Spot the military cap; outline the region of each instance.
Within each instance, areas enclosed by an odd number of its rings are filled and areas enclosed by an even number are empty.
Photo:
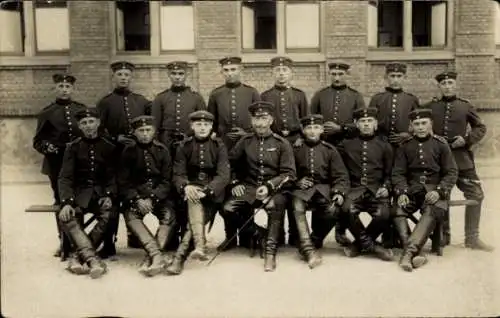
[[[134,71],[135,67],[135,65],[129,62],[125,61],[119,61],[112,63],[110,66],[113,72],[115,72],[122,69],[127,69],[131,71]]]
[[[184,61],[174,61],[167,64],[167,68],[169,71],[174,70],[186,70],[188,66],[188,63]]]
[[[401,73],[406,74],[407,70],[407,66],[405,64],[401,63],[390,63],[386,65],[386,73],[396,72],[400,72]]]
[[[210,121],[214,121],[214,117],[213,114],[205,110],[198,110],[200,111],[196,111],[189,114],[188,117],[190,121],[197,121],[201,120]]]
[[[372,117],[376,118],[378,112],[377,108],[373,107],[364,107],[366,108],[361,108],[354,111],[353,116],[354,119],[366,118],[367,117]]]
[[[272,67],[282,66],[286,66],[291,67],[293,64],[293,60],[287,57],[279,56],[271,59],[270,62]]]
[[[262,101],[257,101],[259,102],[252,103],[248,108],[249,111],[251,115],[252,116],[256,117],[257,116],[269,115],[273,115],[274,111],[274,104],[270,102]]]
[[[330,62],[328,65],[329,70],[335,69],[339,70],[343,70],[345,71],[349,70],[350,66],[349,64],[342,62]]]
[[[219,60],[219,63],[222,65],[220,66],[236,64],[241,64],[242,60],[240,57],[236,57],[237,56],[233,57],[225,57]]]
[[[76,79],[74,76],[67,74],[63,74],[57,73],[52,76],[54,83],[59,83],[63,82],[73,84],[75,83]]]
[[[134,118],[130,122],[132,129],[136,129],[145,126],[153,126],[154,124],[154,117],[152,116],[142,115]]]
[[[99,118],[99,114],[96,108],[85,108],[87,109],[82,109],[76,112],[74,116],[77,121],[79,121],[82,119],[90,117]]]
[[[427,118],[431,118],[432,120],[432,110],[427,108],[418,108],[409,113],[409,119],[412,121],[418,119]]]
[[[440,82],[446,79],[456,79],[458,75],[456,72],[450,71],[445,71],[435,76],[436,81],[439,82]]]
[[[311,114],[301,118],[300,121],[301,125],[304,127],[308,125],[321,124],[321,126],[324,122],[324,117],[320,114]]]

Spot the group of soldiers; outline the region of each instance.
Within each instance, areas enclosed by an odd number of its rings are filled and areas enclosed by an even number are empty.
[[[386,66],[386,90],[373,96],[368,106],[359,92],[346,84],[350,66],[342,62],[328,63],[331,84],[315,93],[309,104],[304,91],[291,86],[294,64],[289,57],[276,57],[269,62],[275,85],[261,94],[253,87],[241,82],[242,60],[238,57],[226,57],[219,61],[225,83],[212,91],[207,105],[201,95],[186,85],[187,62],[171,62],[167,66],[171,87],[160,93],[151,101],[129,89],[136,66],[124,61],[111,63],[113,91],[98,101],[96,108],[90,108],[71,99],[76,79],[67,73],[53,75],[57,99],[40,112],[33,147],[44,156],[43,172],[48,175],[58,210],[56,219],[59,235],[72,251],[67,268],[70,272],[98,278],[108,271],[102,259],[114,257],[119,215],[123,213],[127,227],[128,247],[142,247],[147,253],[138,270],[148,277],[164,272],[173,275],[181,274],[186,258],[208,260],[205,228],[218,213],[223,217],[226,238],[217,248],[220,253],[236,247],[259,248],[263,254],[265,271],[275,271],[277,248],[286,243],[286,230],[289,245],[297,246],[304,262],[312,269],[322,263],[319,250],[326,236],[335,226],[335,237],[347,256],[354,257],[362,253],[371,253],[386,261],[394,259],[391,247],[404,248],[398,264],[408,272],[428,262],[421,249],[438,224],[444,225],[444,234],[437,250],[450,243],[449,208],[450,192],[456,184],[467,199],[476,200],[479,204],[465,207],[465,247],[489,252],[494,248],[479,240],[479,225],[483,193],[470,148],[484,137],[486,129],[471,103],[456,96],[456,72],[442,72],[435,77],[442,96],[420,107],[417,97],[402,89],[408,71],[405,64],[391,63]],[[95,214],[97,223],[87,235],[83,227],[83,216],[86,212]],[[155,235],[142,220],[150,212],[160,221]],[[267,225],[264,229],[253,221],[255,211],[267,212]],[[406,217],[420,210],[421,218],[411,233]],[[371,214],[371,222],[365,227],[359,216],[362,211]],[[306,219],[307,210],[312,210],[311,228]],[[346,235],[347,228],[352,233],[353,242]],[[284,228],[285,213],[288,220],[288,229]]]

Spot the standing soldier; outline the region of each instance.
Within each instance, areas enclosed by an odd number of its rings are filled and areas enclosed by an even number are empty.
[[[112,163],[114,158],[115,145],[99,135],[99,115],[95,109],[79,110],[75,115],[79,128],[83,133],[83,137],[69,143],[64,153],[63,163],[58,182],[62,208],[58,214],[64,231],[68,236],[76,249],[77,255],[75,253],[68,264],[68,271],[77,274],[88,274],[93,278],[98,278],[106,272],[106,266],[98,257],[95,250],[100,244],[108,226],[112,207],[112,200],[116,193],[115,171]],[[86,211],[97,215],[97,222],[88,236],[82,228],[81,222]],[[89,266],[89,270],[83,267],[80,261]]]
[[[241,137],[251,132],[251,119],[248,110],[248,106],[253,103],[260,100],[260,96],[258,92],[254,87],[241,83],[241,72],[243,68],[241,57],[227,57],[219,60],[221,67],[221,72],[225,79],[225,84],[216,88],[211,92],[208,103],[208,111],[214,115],[213,131],[221,138],[229,151]],[[226,239],[231,237],[237,230],[236,224],[230,224],[230,219],[225,219],[224,222],[226,235]],[[250,242],[250,237],[240,237],[240,245],[249,246]],[[233,245],[228,245],[229,248]]]
[[[388,85],[384,91],[373,96],[368,107],[373,107],[378,109],[378,133],[393,146],[393,151],[403,142],[412,136],[408,131],[410,126],[409,113],[413,110],[419,107],[419,101],[417,97],[403,90],[403,84],[406,79],[407,69],[407,65],[400,63],[391,63],[386,65],[386,70],[385,79]],[[383,239],[385,247],[395,247],[395,238],[397,233],[391,224],[383,235]]]
[[[261,100],[273,103],[276,108],[274,116],[273,131],[286,139],[293,145],[300,136],[300,118],[304,117],[308,112],[308,104],[306,94],[301,90],[292,86],[291,85],[293,61],[289,58],[285,57],[275,57],[270,61],[275,82],[274,86],[261,94]],[[287,200],[288,234],[288,241],[290,245],[296,245],[297,241],[297,232],[295,224],[293,212],[292,199]],[[284,230],[279,240],[284,242]]]
[[[325,140],[336,147],[343,139],[352,137],[357,133],[353,121],[353,114],[356,109],[365,108],[365,104],[362,94],[350,87],[346,83],[346,77],[351,66],[341,62],[330,62],[328,66],[332,82],[330,86],[326,87],[315,93],[311,101],[311,114],[323,114],[324,120]],[[347,225],[343,222],[337,222],[335,237],[338,243],[342,245],[350,244],[345,234]]]
[[[147,251],[147,258],[140,267],[139,271],[146,276],[154,276],[163,271],[166,265],[162,252],[173,236],[176,222],[173,207],[173,201],[169,196],[171,192],[172,165],[170,153],[165,145],[154,139],[156,133],[153,116],[139,116],[130,121],[136,143],[126,146],[122,153],[119,177],[119,189],[124,200],[125,218],[128,227],[138,239],[141,245]],[[143,223],[143,217],[149,213],[153,213],[158,219],[159,224],[155,237]]]
[[[190,254],[194,259],[207,260],[206,249],[205,224],[214,218],[217,211],[224,198],[225,190],[230,181],[230,168],[227,151],[221,139],[211,139],[212,127],[214,118],[211,113],[202,110],[191,113],[189,117],[194,135],[181,144],[177,149],[174,164],[174,174],[173,181],[177,190],[184,199],[187,210],[189,225],[182,239],[171,265],[167,267],[167,273],[177,275],[182,272],[184,262],[187,256],[191,240],[194,240],[194,251]]]
[[[117,156],[116,160],[119,161],[119,157],[125,145],[132,142],[132,134],[131,119],[141,115],[150,114],[151,110],[151,103],[142,95],[134,93],[130,90],[130,85],[132,80],[135,67],[133,64],[125,61],[121,61],[110,64],[114,89],[111,93],[102,98],[97,104],[97,108],[100,114],[102,128],[106,131],[108,137],[116,144]],[[119,219],[119,214],[113,216],[110,222],[110,229],[105,238],[103,249],[100,251],[101,257],[105,258],[116,255],[116,251],[114,243],[118,229]],[[128,232],[128,247],[140,247],[136,240],[132,237],[130,232]]]
[[[412,122],[413,137],[401,145],[396,151],[395,161],[392,173],[392,181],[397,199],[397,208],[395,218],[395,223],[404,245],[404,250],[399,264],[406,271],[410,271],[425,264],[426,258],[418,255],[436,225],[443,217],[448,207],[450,193],[457,180],[458,173],[456,164],[447,142],[443,137],[432,134],[432,111],[428,109],[418,109],[413,111],[409,115]],[[413,213],[420,208],[422,215],[412,234],[408,235],[406,219],[407,214]],[[404,223],[398,221],[404,219]]]
[[[443,137],[448,141],[458,167],[458,177],[457,186],[463,193],[466,199],[476,200],[480,204],[472,206],[467,206],[465,212],[465,246],[469,248],[487,251],[492,251],[493,247],[486,244],[479,239],[479,228],[481,212],[481,207],[484,196],[480,180],[477,174],[471,146],[479,142],[486,135],[486,127],[470,102],[456,96],[456,86],[457,72],[444,72],[435,77],[442,95],[440,99],[435,99],[425,106],[432,109],[433,129],[435,133]],[[443,222],[444,244],[449,244],[450,240],[449,211],[447,211]],[[466,130],[470,125],[470,133]]]
[[[38,116],[38,120],[36,132],[33,141],[33,147],[44,156],[42,169],[42,173],[48,175],[53,193],[54,197],[54,205],[60,205],[60,201],[58,187],[58,178],[63,160],[64,151],[66,144],[82,134],[77,128],[77,123],[74,117],[75,113],[86,108],[86,106],[70,99],[74,89],[75,77],[65,74],[54,74],[52,78],[55,84],[56,100],[41,111]],[[62,240],[62,235],[59,222],[58,223],[56,214],[56,221],[59,237],[63,242],[68,240]],[[61,249],[57,249],[54,256],[60,256]]]
[[[223,219],[234,219],[239,217],[239,224],[251,217],[253,212],[252,208],[255,201],[264,201],[269,195],[273,195],[272,199],[266,204],[265,209],[268,214],[268,227],[264,255],[265,262],[264,267],[265,271],[274,271],[276,267],[276,257],[278,241],[285,210],[285,197],[278,187],[286,180],[295,181],[295,164],[292,147],[286,139],[272,132],[271,127],[273,121],[274,107],[272,103],[262,101],[249,105],[248,110],[251,114],[251,120],[254,133],[245,136],[230,150],[229,157],[235,178],[232,183],[231,196],[224,206]],[[226,227],[226,240],[223,245],[234,247],[236,243],[226,241],[236,233],[227,233]],[[248,233],[248,228],[242,230]],[[275,190],[279,192],[273,196]],[[236,224],[235,220],[231,224]]]

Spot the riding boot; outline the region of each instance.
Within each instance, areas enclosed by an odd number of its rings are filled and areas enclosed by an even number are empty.
[[[170,265],[166,267],[166,273],[170,275],[178,275],[182,272],[184,267],[184,263],[187,257],[190,248],[190,244],[192,240],[192,234],[189,228],[184,233],[183,237],[176,252],[172,262]]]
[[[194,243],[194,249],[191,254],[191,258],[203,261],[208,259],[206,252],[205,222],[204,221],[204,210],[201,204],[193,205],[195,204],[188,204],[188,220]]]
[[[387,226],[388,228],[388,223],[389,221],[385,218],[374,216],[366,228],[366,234],[370,236],[370,237],[374,242],[382,233],[386,232]]]
[[[482,201],[478,205],[472,206],[467,206],[465,212],[465,247],[467,248],[489,252],[493,252],[494,247],[490,246],[479,239],[479,228],[480,222]]]
[[[119,224],[119,214],[115,210],[110,216],[108,226],[103,238],[103,245],[99,252],[99,256],[104,259],[115,256],[116,252],[115,242]]]
[[[109,227],[110,213],[109,211],[104,211],[101,213],[102,214],[97,216],[97,222],[88,235],[95,249],[96,249],[100,246]]]
[[[85,265],[87,264],[82,264],[77,254],[78,253],[72,253],[69,258],[68,262],[67,267],[66,269],[70,272],[77,275],[84,275],[89,273],[89,268]]]
[[[298,236],[299,236],[297,232],[298,232],[296,221],[294,214],[293,204],[288,204],[287,210],[288,228],[288,245],[293,246],[298,246],[299,242]],[[290,202],[293,200],[289,200]]]
[[[410,236],[407,220],[405,216],[397,216],[393,218],[393,223],[396,230],[399,235],[400,240],[403,248],[405,248],[408,244],[409,234]]]
[[[237,247],[237,240],[236,236],[237,232],[237,218],[236,213],[223,213],[223,217],[225,229],[225,238],[222,243],[218,245],[217,250],[220,251],[227,251]]]
[[[355,239],[355,244],[357,244],[362,252],[367,252],[375,254],[379,258],[385,261],[391,261],[393,258],[393,254],[390,249],[386,249],[381,246],[376,244],[372,239],[366,232],[363,224],[360,219],[358,215],[350,213],[346,213],[346,217],[348,218],[349,222],[349,229],[354,237]]]
[[[335,239],[337,243],[341,246],[346,246],[350,244],[351,243],[347,237],[346,235],[347,225],[344,220],[340,219],[339,218],[339,222],[336,223],[335,228]]]
[[[127,224],[133,234],[136,235],[151,260],[151,264],[146,270],[141,272],[143,274],[147,276],[154,276],[160,273],[164,270],[165,264],[160,248],[157,241],[147,227],[146,227],[141,219],[132,219],[128,220]]]
[[[440,239],[441,239],[439,242],[442,247],[449,245],[450,245],[451,241],[450,217],[450,211],[451,210],[447,209],[442,218],[440,227],[442,230]],[[436,240],[438,239],[437,237]]]
[[[320,265],[322,261],[321,257],[315,249],[313,244],[311,240],[309,226],[308,227],[305,211],[294,210],[294,214],[295,224],[297,232],[299,239],[299,250],[300,254],[304,256],[308,263],[308,266],[312,269]]]
[[[276,257],[278,245],[279,231],[280,233],[283,217],[284,211],[277,210],[273,209],[268,210],[269,219],[267,236],[265,248],[264,259],[264,269],[266,272],[275,271],[276,267]]]
[[[155,237],[159,247],[162,252],[165,252],[165,249],[169,241],[171,240],[175,233],[173,232],[174,228],[174,224],[161,224],[161,222],[157,229],[157,231]],[[171,261],[170,257],[165,254],[164,257],[165,261],[167,265],[171,263]]]

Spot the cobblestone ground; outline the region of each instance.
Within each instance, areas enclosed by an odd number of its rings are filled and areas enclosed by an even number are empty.
[[[298,259],[295,249],[281,248],[278,258],[278,270],[273,273],[263,273],[262,262],[259,258],[250,259],[242,249],[223,254],[209,267],[193,261],[188,262],[184,274],[176,277],[143,278],[136,270],[144,252],[125,248],[125,233],[122,225],[119,237],[119,262],[108,262],[109,274],[99,280],[69,275],[64,269],[65,265],[51,255],[57,244],[53,215],[47,214],[24,213],[24,208],[32,204],[51,203],[48,185],[5,185],[1,187],[2,315],[9,317],[73,317],[110,315],[132,317],[270,317],[343,316],[496,316],[500,311],[500,278],[498,272],[500,261],[500,250],[498,229],[500,225],[499,202],[496,197],[500,192],[500,179],[485,179],[484,185],[486,194],[482,224],[482,235],[485,240],[497,246],[497,251],[491,254],[467,250],[463,246],[463,208],[454,208],[452,214],[452,246],[445,249],[445,257],[429,256],[430,264],[412,273],[406,273],[399,269],[396,262],[382,262],[368,256],[351,259],[345,258],[330,234],[323,255],[325,264],[311,271]],[[222,221],[218,219],[207,240],[212,250],[223,238]],[[147,224],[154,226],[156,222],[149,220]]]

